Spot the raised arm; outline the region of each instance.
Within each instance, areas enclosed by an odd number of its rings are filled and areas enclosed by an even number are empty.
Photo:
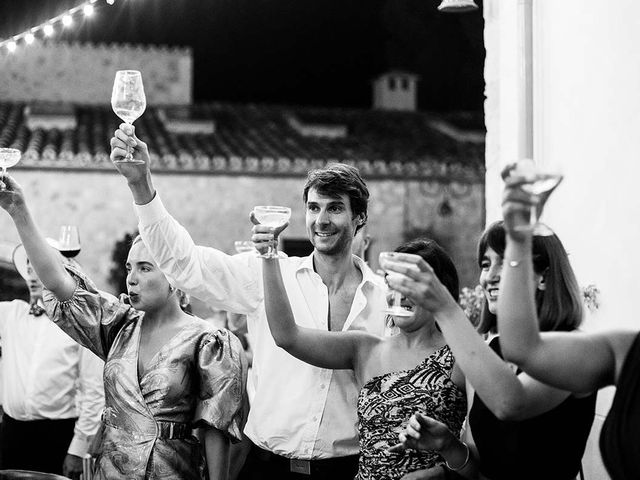
[[[6,188],[0,191],[0,205],[11,217],[16,227],[30,262],[45,287],[53,292],[58,299],[65,300],[71,297],[75,288],[75,283],[71,276],[67,273],[63,266],[59,255],[47,242],[37,227],[27,206],[23,192],[19,184],[11,176],[6,176],[2,178]]]
[[[136,136],[133,125],[122,124],[111,140],[111,158],[118,170],[126,179],[135,203],[135,211],[138,216],[140,234],[154,259],[165,276],[170,279],[175,286],[216,308],[245,314],[250,313],[260,304],[261,297],[260,280],[257,274],[257,262],[248,256],[230,256],[217,249],[195,245],[190,235],[169,213],[164,207],[154,188],[149,167],[149,155],[147,145]],[[134,158],[144,161],[140,164],[116,163],[126,154],[127,145],[132,147]]]
[[[534,296],[531,230],[523,230],[528,224],[527,216],[531,205],[536,203],[536,198],[520,189],[514,184],[507,184],[503,200],[503,214],[506,233],[505,265],[514,265],[504,269],[501,277],[500,294],[498,302],[498,325],[503,353],[506,359],[515,363],[532,376],[546,383],[575,392],[589,392],[613,383],[615,378],[616,366],[622,359],[616,361],[616,344],[624,343],[625,333],[611,334],[611,341],[606,334],[590,334],[574,332],[540,332]]]
[[[332,332],[302,327],[296,324],[281,273],[279,259],[275,258],[263,259],[263,283],[265,307],[267,319],[273,337],[277,345],[292,355],[307,363],[323,368],[334,369],[356,369],[360,349],[365,346],[370,346],[377,342],[377,338],[364,332],[348,331]]]
[[[486,405],[501,420],[521,420],[535,416],[549,410],[567,398],[569,393],[545,385],[523,374],[517,375],[511,367],[496,354],[476,331],[460,307],[436,276],[431,267],[418,255],[395,253],[392,261],[384,261],[383,269],[404,274],[400,277],[390,276],[388,280],[391,288],[397,289],[413,301],[432,313],[456,359],[469,382]]]

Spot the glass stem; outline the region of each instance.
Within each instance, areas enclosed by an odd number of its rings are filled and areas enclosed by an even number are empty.
[[[400,308],[401,306],[401,293],[398,291],[393,290],[393,300],[392,307],[396,308]]]

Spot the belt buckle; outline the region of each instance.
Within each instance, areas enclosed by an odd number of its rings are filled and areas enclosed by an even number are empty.
[[[290,459],[290,471],[294,473],[304,474],[309,476],[311,468],[310,469],[311,462],[308,460],[294,459]]]

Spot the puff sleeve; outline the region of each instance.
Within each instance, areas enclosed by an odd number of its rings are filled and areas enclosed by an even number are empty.
[[[76,283],[75,291],[70,299],[61,302],[51,291],[44,290],[45,309],[49,318],[74,340],[94,353],[103,360],[105,360],[116,336],[120,329],[130,320],[134,320],[141,315],[129,305],[119,300],[111,294],[98,290],[93,282],[77,267],[70,265],[64,265],[68,272],[74,279]]]
[[[197,361],[200,378],[200,388],[194,421],[195,426],[200,426],[216,428],[228,436],[234,443],[242,440],[242,433],[248,412],[248,401],[246,391],[246,386],[248,366],[246,356],[239,339],[227,330],[222,329],[206,334],[201,340],[197,355]]]

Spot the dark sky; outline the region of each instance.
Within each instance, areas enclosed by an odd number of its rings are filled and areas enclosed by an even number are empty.
[[[481,10],[465,14],[443,14],[436,9],[441,0],[117,0],[111,7],[103,0],[98,0],[96,13],[92,19],[56,37],[61,39],[97,42],[123,42],[191,46],[194,58],[194,100],[209,100],[359,107],[369,107],[371,103],[371,79],[388,69],[401,69],[420,74],[418,103],[421,110],[482,110],[484,98],[483,66],[484,62],[483,23]],[[0,37],[5,38],[38,24],[82,2],[78,0],[0,0]]]

